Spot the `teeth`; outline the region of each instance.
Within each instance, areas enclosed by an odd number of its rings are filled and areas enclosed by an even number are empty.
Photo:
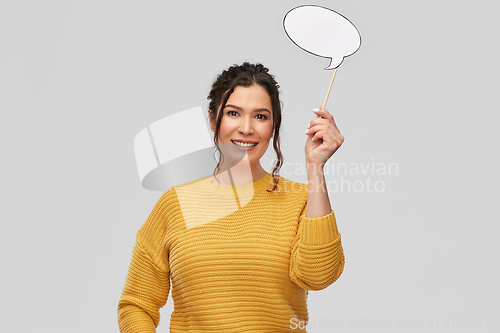
[[[231,141],[234,143],[240,146],[245,147],[252,147],[256,145],[258,143],[243,143],[235,141]]]

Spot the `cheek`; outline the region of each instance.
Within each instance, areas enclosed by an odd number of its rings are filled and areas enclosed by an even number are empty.
[[[220,135],[223,135],[228,132],[229,125],[227,121],[223,118],[221,121],[220,125],[219,130]]]
[[[265,133],[268,133],[268,137],[271,138],[273,135],[273,125],[272,123],[266,127]]]

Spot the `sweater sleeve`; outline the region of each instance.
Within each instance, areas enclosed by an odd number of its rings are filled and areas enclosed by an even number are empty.
[[[308,290],[321,290],[327,287],[337,280],[342,275],[345,260],[341,240],[340,234],[337,229],[336,221],[333,210],[330,214],[322,217],[312,218],[305,217],[306,206],[304,206],[301,214],[297,233],[292,243],[290,265],[290,277],[293,282],[302,288]]]
[[[126,280],[118,306],[118,325],[121,333],[138,333],[155,332],[160,320],[160,309],[165,305],[168,298],[170,287],[170,281],[168,257],[164,250],[163,241],[165,234],[166,222],[167,200],[165,195],[163,195],[137,234],[135,245],[132,252],[132,258]]]

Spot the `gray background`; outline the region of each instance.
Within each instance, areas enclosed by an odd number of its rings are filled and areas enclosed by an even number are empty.
[[[281,85],[283,104],[282,150],[288,167],[282,176],[305,183],[306,176],[298,166],[304,163],[305,128],[325,96],[332,72],[323,70],[330,60],[308,54],[289,41],[282,28],[282,18],[289,9],[305,3],[298,1],[192,1],[176,2],[0,0],[0,118],[1,332],[117,332],[116,307],[125,279],[136,233],[162,193],[142,189],[135,164],[133,139],[142,128],[168,115],[200,105],[207,111],[206,95],[216,74],[233,63],[260,62],[269,67]],[[342,236],[346,260],[345,271],[338,281],[323,291],[310,292],[308,332],[352,331],[357,332],[499,332],[498,210],[492,206],[498,202],[498,134],[499,86],[498,5],[493,1],[364,1],[318,1],[314,3],[335,9],[353,21],[362,35],[361,49],[340,66],[327,107],[347,140],[328,164],[348,164],[348,173],[326,172],[332,189],[344,182],[345,187],[329,194]],[[158,332],[168,332],[169,316],[174,306],[169,298]],[[355,175],[352,167],[376,165],[375,172]],[[369,181],[378,182],[379,192],[360,187]],[[392,163],[398,168],[381,175],[377,170]],[[346,188],[358,181],[357,190]]]

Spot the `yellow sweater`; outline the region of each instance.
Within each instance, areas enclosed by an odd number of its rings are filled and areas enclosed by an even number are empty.
[[[166,304],[171,284],[174,309],[171,315],[170,332],[306,332],[304,326],[308,320],[307,300],[308,290],[321,290],[333,283],[343,272],[344,256],[333,210],[328,216],[306,219],[307,185],[280,177],[278,192],[265,191],[272,188],[272,173],[253,183],[235,186],[218,185],[209,175],[171,188],[164,193],[138,232],[126,281],[118,306],[118,318],[120,333],[154,332],[160,321],[159,309]]]

